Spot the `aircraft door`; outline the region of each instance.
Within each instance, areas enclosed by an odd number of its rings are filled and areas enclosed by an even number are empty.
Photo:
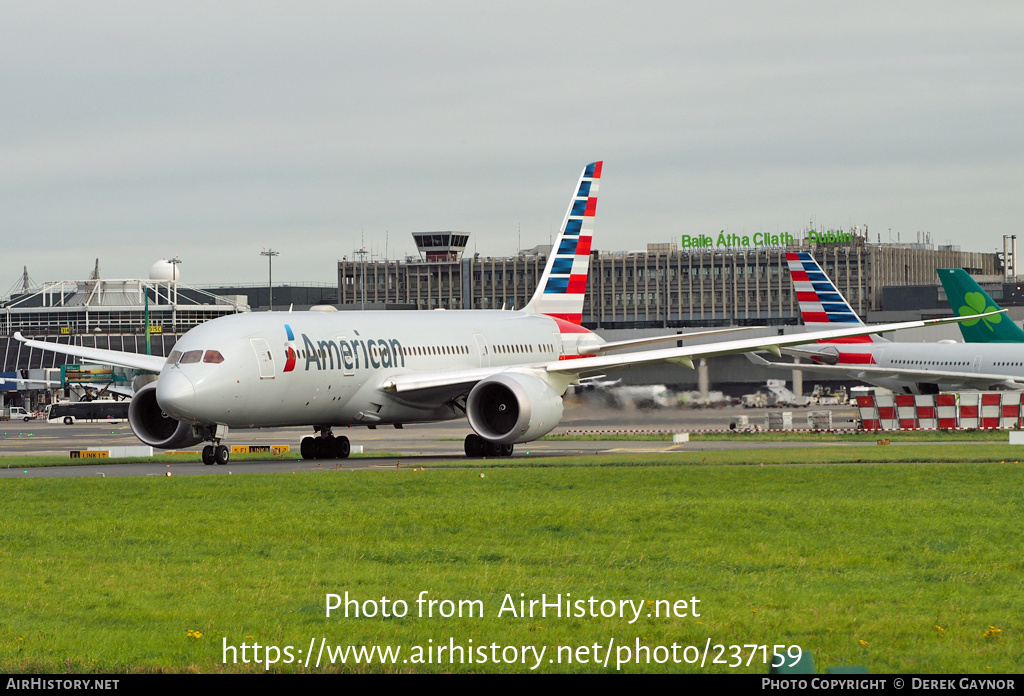
[[[480,362],[480,367],[489,367],[490,365],[489,349],[485,338],[482,334],[474,333],[473,335],[477,345]]]
[[[982,355],[976,355],[974,359],[973,370],[976,373],[980,373],[981,369],[981,365]]]
[[[268,340],[261,338],[253,338],[249,340],[255,352],[259,368],[260,379],[275,379],[275,371],[272,353]]]

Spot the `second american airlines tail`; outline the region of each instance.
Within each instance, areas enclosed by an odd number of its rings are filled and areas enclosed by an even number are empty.
[[[928,394],[944,389],[1021,389],[1024,384],[1024,365],[1016,345],[1001,345],[993,341],[994,335],[1014,335],[1017,328],[965,272],[953,269],[939,269],[939,274],[962,321],[960,325],[968,342],[905,343],[889,342],[876,337],[869,343],[850,345],[854,340],[867,341],[867,336],[858,339],[826,340],[781,350],[795,356],[809,358],[815,364],[802,368],[860,380],[901,393]],[[809,252],[786,254],[805,323],[814,328],[831,323],[864,325]],[[791,370],[792,364],[773,363],[754,355],[747,355],[755,364]],[[886,331],[883,327],[873,326],[864,330]]]
[[[862,321],[845,298],[809,252],[786,252],[786,258],[793,285],[793,289],[799,305],[804,325],[812,331],[834,328],[838,326],[863,325]],[[888,341],[877,335],[867,335],[829,341],[831,343],[883,343]]]
[[[606,371],[666,361],[691,368],[697,359],[762,350],[777,352],[781,348],[821,340],[833,341],[869,333],[860,323],[837,321],[825,330],[795,335],[749,338],[679,347],[678,342],[695,334],[606,342],[581,325],[602,162],[587,164],[573,192],[563,224],[533,298],[522,311],[467,310],[440,312],[407,311],[361,312],[311,311],[237,314],[208,321],[183,335],[167,358],[18,338],[28,345],[92,361],[159,373],[157,379],[141,388],[132,399],[128,422],[139,439],[155,448],[178,449],[206,442],[201,459],[208,464],[226,464],[230,452],[223,442],[230,429],[311,425],[314,435],[303,438],[300,447],[303,458],[345,458],[349,453],[349,439],[333,430],[358,426],[373,428],[467,418],[472,431],[463,443],[467,456],[509,456],[515,444],[536,440],[556,428],[562,416],[562,396],[569,385]],[[962,320],[952,318],[874,326],[874,331],[890,331]],[[636,352],[638,346],[669,342],[674,346]],[[827,295],[819,301],[826,315],[832,314]]]
[[[841,325],[864,324],[846,299],[809,252],[788,252],[786,258],[803,322],[810,330],[821,330]],[[936,269],[954,314],[967,317],[988,312],[998,312],[1000,308],[982,287],[963,269]],[[965,343],[1024,343],[1024,330],[1014,322],[999,313],[986,319],[974,318],[960,322],[959,327]],[[829,341],[832,343],[888,343],[886,339],[876,335]]]

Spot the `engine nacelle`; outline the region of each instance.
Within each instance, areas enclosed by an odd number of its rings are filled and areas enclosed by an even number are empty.
[[[136,392],[130,403],[129,410],[129,423],[136,436],[144,443],[153,447],[164,449],[171,449],[194,446],[205,439],[196,433],[192,424],[176,420],[163,412],[156,400],[156,382],[146,385]]]
[[[486,440],[502,444],[511,444],[535,440],[553,430],[560,422],[563,412],[563,403],[560,395],[544,380],[530,375],[521,373],[506,372],[494,375],[477,383],[468,396],[466,412],[471,426],[476,433]]]

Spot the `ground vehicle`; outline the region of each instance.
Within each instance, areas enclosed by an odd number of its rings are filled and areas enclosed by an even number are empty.
[[[83,402],[61,402],[51,405],[47,411],[47,420],[51,423],[62,423],[69,425],[79,422],[127,422],[130,401],[95,400]]]
[[[809,401],[807,397],[795,395],[792,391],[785,387],[785,380],[769,379],[765,387],[761,387],[756,393],[743,395],[743,407],[748,408],[785,407],[790,406],[803,407],[808,405]]]
[[[2,420],[22,420],[26,422],[34,418],[35,415],[21,407],[13,406],[8,409],[3,409],[0,413],[3,416]]]
[[[839,387],[834,390],[829,387],[816,384],[809,399],[811,404],[822,405],[844,405],[848,403],[850,398],[845,387]]]

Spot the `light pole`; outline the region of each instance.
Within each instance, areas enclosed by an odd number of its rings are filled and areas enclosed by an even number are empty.
[[[361,307],[361,310],[365,311],[365,302],[366,298],[365,287],[365,255],[368,253],[364,247],[355,252],[360,258],[361,267],[360,274]]]
[[[182,261],[177,254],[174,258],[169,260],[169,263],[172,264],[172,286],[173,298],[171,299],[172,305],[172,325],[176,327],[177,286],[177,282],[180,276],[179,268],[178,267],[182,262]]]
[[[269,304],[268,311],[272,311],[273,306],[272,293],[272,259],[280,253],[264,246],[260,255],[268,257],[268,282]]]

